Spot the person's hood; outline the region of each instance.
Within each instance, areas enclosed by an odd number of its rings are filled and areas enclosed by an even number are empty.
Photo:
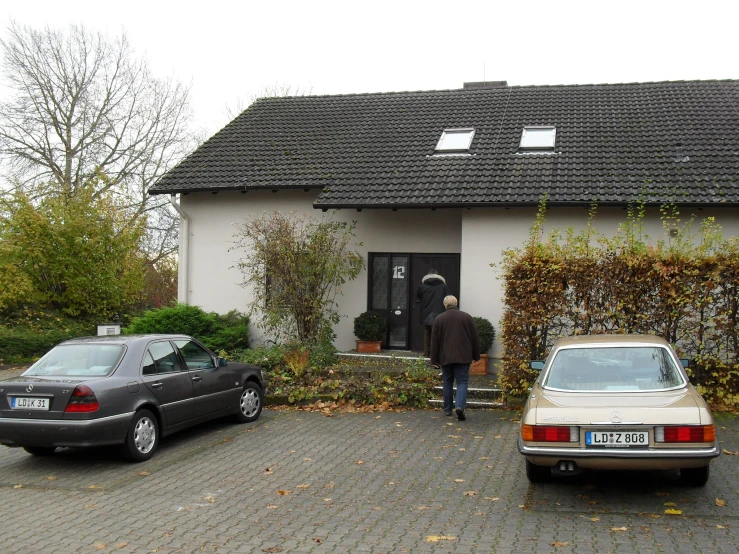
[[[446,283],[445,279],[441,276],[436,274],[428,274],[422,278],[422,283],[425,283],[430,285],[439,284],[437,283],[433,283],[430,281],[434,280],[437,280],[444,284],[446,284]]]

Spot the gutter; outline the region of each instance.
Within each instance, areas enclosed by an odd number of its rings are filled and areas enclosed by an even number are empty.
[[[169,198],[170,203],[179,214],[181,218],[180,223],[179,265],[178,276],[178,302],[182,303],[189,304],[189,296],[190,288],[189,284],[190,266],[190,226],[191,218],[184,210],[181,205],[176,202],[176,194],[171,194]]]

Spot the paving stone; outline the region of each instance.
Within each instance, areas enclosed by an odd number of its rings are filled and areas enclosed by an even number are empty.
[[[518,427],[514,412],[472,410],[466,423],[448,422],[437,410],[325,416],[313,413],[265,411],[258,422],[242,426],[219,420],[164,439],[155,458],[142,464],[123,463],[115,449],[61,450],[49,458],[35,458],[18,449],[0,448],[0,520],[5,550],[16,552],[249,552],[532,552],[736,552],[739,539],[739,456],[722,456],[712,463],[712,477],[705,488],[681,487],[676,472],[601,472],[531,486],[525,476],[523,459],[516,450]],[[725,450],[739,451],[739,417],[717,413],[718,435]],[[665,515],[665,502],[674,502],[683,515]],[[726,500],[726,506],[717,506],[716,498]]]

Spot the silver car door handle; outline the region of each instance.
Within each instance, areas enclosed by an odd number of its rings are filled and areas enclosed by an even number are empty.
[[[154,388],[160,389],[163,387],[163,383],[161,382],[155,382],[150,385]]]
[[[200,376],[194,376],[193,378],[192,376],[192,381],[194,381],[198,382],[202,380],[202,377]]]

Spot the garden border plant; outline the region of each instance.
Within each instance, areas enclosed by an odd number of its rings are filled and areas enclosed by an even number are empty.
[[[610,238],[598,233],[592,225],[598,208],[591,205],[588,223],[582,232],[576,233],[570,227],[563,236],[556,228],[545,238],[542,230],[547,203],[544,197],[527,243],[523,247],[504,251],[503,270],[505,302],[501,336],[504,347],[500,384],[508,396],[525,396],[537,375],[528,368],[528,360],[544,358],[557,338],[570,335],[606,333],[643,333],[659,335],[673,344],[681,355],[692,359],[689,376],[713,407],[736,408],[739,404],[739,239],[723,239],[720,227],[713,218],[705,218],[694,232],[692,219],[683,222],[675,205],[661,206],[663,227],[672,231],[667,240],[651,241],[642,228],[646,210],[642,204],[631,206],[617,234]]]

